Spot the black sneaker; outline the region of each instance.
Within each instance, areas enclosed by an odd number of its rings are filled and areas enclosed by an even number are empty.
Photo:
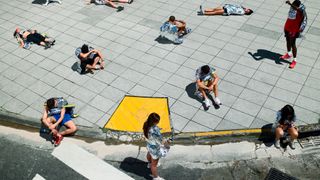
[[[129,4],[130,4],[134,1],[133,0],[129,0],[128,3]]]
[[[117,12],[119,12],[123,10],[125,8],[122,6],[118,6],[117,8]]]

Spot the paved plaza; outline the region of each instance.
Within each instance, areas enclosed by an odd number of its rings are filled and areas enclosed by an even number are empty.
[[[10,1],[0,0],[0,107],[8,111],[27,116],[40,119],[45,100],[51,97],[65,97],[70,102],[75,103],[80,116],[74,120],[77,125],[92,127],[103,127],[125,94],[143,96],[168,97],[173,125],[177,132],[192,132],[236,129],[259,128],[266,124],[274,122],[276,112],[287,104],[293,104],[296,111],[298,125],[318,123],[320,116],[320,0],[303,0],[308,14],[308,24],[302,37],[297,40],[298,51],[296,68],[290,70],[287,63],[274,60],[286,51],[283,29],[288,13],[289,7],[284,1],[274,0],[243,0],[239,1],[209,0],[136,0],[131,4],[124,4],[125,10],[118,12],[108,6],[87,5],[81,0],[62,0],[62,4],[52,3],[47,6],[41,6],[42,0],[14,0]],[[195,70],[206,63],[216,68],[219,78],[219,97],[223,104],[218,110],[213,107],[205,111],[200,101],[195,98],[194,93]],[[85,43],[102,51],[106,60],[106,68],[93,74],[81,75],[71,68],[77,60],[75,49]],[[185,20],[192,31],[181,45],[156,41],[159,34],[159,26],[172,14],[178,19]],[[44,32],[56,39],[56,45],[48,50],[33,44],[30,50],[20,49],[12,34],[17,26],[23,29],[36,29],[40,32]],[[225,3],[240,3],[246,7],[252,8],[254,12],[251,16],[196,16],[200,4],[204,7],[214,7]]]

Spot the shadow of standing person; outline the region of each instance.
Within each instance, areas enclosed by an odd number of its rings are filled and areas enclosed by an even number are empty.
[[[256,61],[259,61],[263,59],[267,59],[272,60],[277,64],[281,64],[286,63],[290,64],[290,62],[286,60],[280,59],[280,58],[282,55],[278,53],[272,52],[268,50],[262,49],[258,49],[257,52],[253,53],[252,52],[248,52],[248,54],[252,56]]]

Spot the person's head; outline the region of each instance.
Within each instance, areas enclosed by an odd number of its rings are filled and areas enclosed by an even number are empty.
[[[47,100],[46,104],[49,110],[50,109],[51,109],[55,107],[56,106],[56,102],[55,98],[51,98]]]
[[[83,44],[81,48],[81,52],[84,53],[88,53],[89,51],[89,46],[87,44]]]
[[[20,33],[20,29],[18,28],[17,27],[13,34],[14,38],[15,37]]]
[[[246,15],[251,15],[253,12],[253,10],[248,8],[244,8],[245,14]]]
[[[150,127],[151,127],[159,123],[160,119],[160,116],[156,113],[154,112],[150,114],[145,122],[143,126],[144,135],[147,139],[148,138],[148,134]]]
[[[286,105],[280,110],[281,114],[281,118],[284,120],[293,121],[295,117],[295,113],[293,108],[292,106],[287,104],[288,105]]]
[[[291,4],[296,7],[300,7],[301,3],[301,1],[300,0],[296,0]]]
[[[170,16],[169,19],[170,22],[174,22],[175,20],[175,16]]]
[[[210,71],[210,67],[207,65],[205,65],[201,67],[201,73],[204,74],[208,74]]]

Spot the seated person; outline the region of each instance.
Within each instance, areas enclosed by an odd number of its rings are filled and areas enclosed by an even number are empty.
[[[175,16],[170,16],[168,22],[173,25],[175,25],[178,29],[178,34],[179,36],[184,35],[188,33],[189,33],[186,27],[186,22],[185,22],[181,20],[177,20],[176,21]]]
[[[52,38],[46,37],[40,34],[35,30],[30,30],[22,31],[18,28],[17,28],[14,33],[13,35],[17,40],[20,45],[19,47],[22,47],[28,49],[30,48],[30,43],[34,43],[45,47],[46,48],[50,48],[53,44],[54,46],[55,40]]]
[[[72,111],[73,110],[69,111],[66,110],[66,105],[67,107],[68,103],[65,99],[61,97],[62,98],[51,98],[47,100],[44,106],[42,121],[43,124],[50,129],[53,135],[54,143],[55,146],[59,145],[63,138],[63,136],[75,133],[77,129],[77,128],[73,121],[71,121],[73,116],[74,117],[75,117]],[[64,126],[67,128],[65,131],[59,132],[59,126]]]
[[[116,9],[117,9],[118,12],[123,10],[125,8],[122,6],[117,6],[114,2],[126,3],[130,4],[134,1],[132,0],[90,0],[86,3],[89,4],[94,3],[98,5],[108,5]]]
[[[204,10],[204,12],[203,13],[202,6],[200,6],[200,10],[198,13],[198,15],[226,15],[224,16],[233,15],[250,15],[254,12],[251,9],[243,7],[240,5],[228,4],[224,4],[226,5],[214,8],[209,8]]]
[[[209,108],[210,106],[210,102],[208,98],[207,93],[213,92],[215,96],[215,98],[213,99],[216,105],[218,105],[218,106],[222,104],[218,97],[218,79],[219,79],[216,73],[214,68],[209,66],[210,65],[204,65],[196,70],[196,90],[195,94],[200,98],[202,99],[204,104],[205,104],[206,108]]]
[[[76,54],[78,58],[79,58],[81,62],[80,64],[81,70],[81,74],[82,74],[88,71],[88,72],[93,73],[92,69],[93,70],[104,69],[104,62],[102,54],[100,51],[88,46],[89,45],[85,44],[80,48],[80,47],[76,49]],[[98,68],[95,66],[99,65],[100,67]]]
[[[275,146],[276,148],[280,148],[280,138],[284,136],[284,132],[287,132],[290,136],[289,145],[291,149],[295,149],[295,147],[294,140],[298,138],[298,132],[294,124],[296,120],[296,118],[294,110],[292,106],[290,105],[285,105],[281,110],[277,112],[276,120],[275,125],[274,123],[276,129],[275,130],[276,139],[275,140]]]

